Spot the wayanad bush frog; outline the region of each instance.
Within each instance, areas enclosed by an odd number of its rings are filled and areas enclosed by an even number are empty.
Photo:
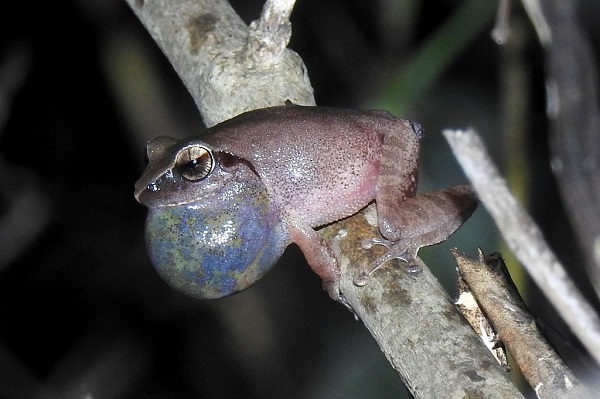
[[[416,196],[419,144],[422,133],[420,127],[383,111],[367,111],[287,105],[248,112],[210,128],[201,139],[180,141],[165,136],[152,139],[147,146],[148,166],[135,186],[135,198],[149,208],[146,226],[146,239],[151,260],[158,271],[170,284],[188,294],[202,298],[217,298],[229,295],[249,287],[273,266],[290,243],[297,243],[313,270],[322,278],[325,288],[334,299],[341,300],[339,289],[339,261],[329,246],[314,229],[352,215],[376,200],[379,228],[389,248],[388,253],[371,265],[356,280],[358,285],[364,284],[369,275],[389,258],[401,258],[412,267],[419,248],[443,241],[469,217],[477,206],[476,196],[469,186],[458,186]]]

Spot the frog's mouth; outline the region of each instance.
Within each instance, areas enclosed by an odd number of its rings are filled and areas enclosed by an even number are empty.
[[[228,190],[234,193],[241,189],[248,180],[259,180],[254,171],[246,167],[246,163],[239,163],[234,166],[229,164],[225,166],[218,161],[204,179],[192,180],[183,176],[180,169],[174,164],[156,177],[153,170],[148,171],[136,182],[134,195],[138,202],[149,208],[159,208],[183,206],[194,203],[213,201],[215,197]],[[244,171],[239,169],[244,167]]]
[[[198,201],[210,196],[215,190],[214,188],[215,184],[210,182],[204,181],[200,189],[198,182],[191,182],[182,178],[176,171],[169,169],[156,179],[145,185],[135,183],[136,186],[134,195],[139,203],[149,208],[170,207],[175,207],[184,205]],[[227,181],[229,177],[225,176],[221,181]]]
[[[138,202],[144,205],[148,204],[147,198],[149,194],[160,191],[161,182],[166,174],[172,174],[173,161],[169,162],[168,161],[157,165],[149,164],[142,175],[135,184],[134,189],[134,196]]]
[[[134,189],[134,196],[138,202],[145,204],[142,195],[151,185],[156,183],[159,178],[168,170],[172,170],[175,162],[174,152],[177,147],[178,141],[174,138],[167,136],[158,136],[149,141],[146,147],[147,165],[142,175],[135,184]],[[174,153],[169,156],[166,155],[170,152]]]
[[[140,181],[146,181],[141,179],[136,182],[134,196],[139,203],[148,207],[153,206],[158,206],[160,207],[166,196],[166,191],[173,190],[177,190],[176,185],[169,183],[170,179],[172,181],[173,172],[170,168],[166,173],[156,178],[156,179],[145,185]],[[180,204],[174,204],[169,201],[168,205],[178,205]],[[162,206],[167,205],[165,202]]]

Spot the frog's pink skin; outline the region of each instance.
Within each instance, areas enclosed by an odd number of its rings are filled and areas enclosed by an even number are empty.
[[[280,214],[282,222],[287,228],[290,241],[296,243],[304,253],[310,266],[323,280],[329,294],[336,299],[341,299],[337,284],[339,279],[339,264],[333,251],[314,229],[356,213],[370,202],[376,199],[380,231],[385,238],[392,241],[390,253],[411,263],[420,247],[443,241],[467,219],[476,207],[477,201],[471,189],[464,187],[441,190],[422,196],[416,196],[420,130],[418,126],[383,111],[362,111],[315,107],[283,106],[249,112],[215,126],[199,141],[215,153],[227,154],[246,163],[263,182],[273,206]],[[159,180],[165,171],[173,168],[173,155],[166,156],[187,143],[178,143],[162,138],[152,143],[147,151],[162,155],[150,163],[144,174],[136,184],[136,198],[143,196],[147,187]],[[164,199],[141,201],[151,206],[167,206],[175,201],[180,204],[195,200],[197,193],[178,186],[177,192],[165,193]],[[365,271],[362,278],[371,274],[380,264],[376,262]]]

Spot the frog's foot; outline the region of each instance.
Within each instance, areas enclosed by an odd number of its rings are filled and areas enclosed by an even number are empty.
[[[386,240],[379,238],[374,238],[370,239],[367,239],[362,242],[362,247],[365,249],[369,249],[373,247],[373,245],[381,245],[389,249],[385,254],[373,262],[363,271],[359,275],[355,277],[353,281],[355,285],[361,287],[367,284],[372,274],[387,262],[393,259],[399,259],[403,261],[407,264],[407,273],[415,275],[421,273],[422,269],[416,262],[418,248],[415,248],[403,240],[395,242]]]

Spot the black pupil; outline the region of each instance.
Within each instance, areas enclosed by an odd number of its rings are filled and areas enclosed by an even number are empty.
[[[196,168],[200,165],[199,158],[191,160],[184,166],[188,169],[191,170],[197,169]]]
[[[210,158],[207,158],[206,153],[196,158],[190,160],[182,165],[182,172],[185,178],[193,180],[198,180],[202,179],[206,177],[210,171]]]

